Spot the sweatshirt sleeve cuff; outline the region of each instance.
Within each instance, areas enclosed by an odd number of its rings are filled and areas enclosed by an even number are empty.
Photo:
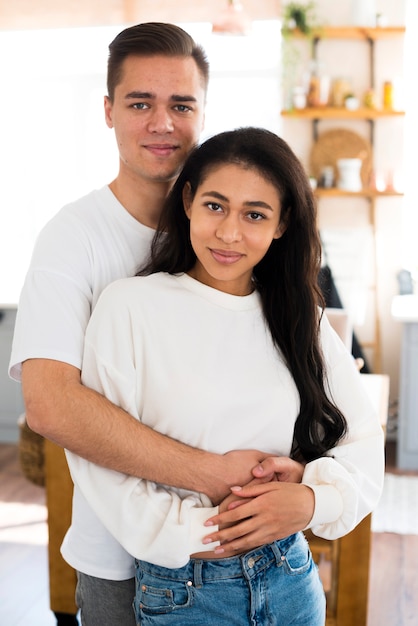
[[[313,516],[309,523],[304,530],[310,529],[319,526],[332,523],[339,519],[343,513],[343,500],[339,491],[332,485],[315,485],[304,483],[313,490],[315,498],[315,507]]]
[[[217,532],[219,528],[217,525],[207,527],[203,525],[205,521],[214,516],[219,514],[219,507],[196,507],[191,510],[190,539],[190,554],[201,552],[212,551],[221,544],[219,541],[212,542],[208,544],[203,544],[203,538],[213,532]]]

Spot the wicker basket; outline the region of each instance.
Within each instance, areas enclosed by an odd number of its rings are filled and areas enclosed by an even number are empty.
[[[362,160],[361,175],[362,183],[364,188],[370,187],[370,180],[373,167],[372,160],[372,148],[370,142],[353,131],[341,128],[338,128],[326,131],[321,134],[312,148],[310,158],[310,164],[311,174],[318,180],[320,180],[324,166],[332,166],[334,171],[334,180],[337,181],[339,174],[337,166],[337,160],[341,158],[359,158]]]
[[[44,438],[30,429],[26,421],[25,415],[21,415],[18,420],[19,430],[19,460],[22,472],[27,479],[34,484],[42,487],[45,485]]]

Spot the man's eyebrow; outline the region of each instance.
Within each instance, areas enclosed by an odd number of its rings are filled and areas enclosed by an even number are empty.
[[[177,95],[175,94],[171,96],[171,100],[175,101],[176,102],[197,102],[197,100],[195,96],[189,95]]]
[[[126,94],[125,97],[127,99],[155,99],[156,97],[155,93],[147,92],[137,91],[133,91]],[[197,100],[195,96],[185,94],[185,95],[178,94],[174,94],[169,98],[174,102],[196,102]]]
[[[155,98],[155,95],[149,92],[133,91],[128,93],[125,96],[126,99],[150,99]]]

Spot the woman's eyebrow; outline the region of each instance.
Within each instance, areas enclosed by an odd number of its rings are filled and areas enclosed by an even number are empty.
[[[255,200],[253,201],[245,201],[243,206],[263,208],[273,211],[273,208],[269,204],[262,201]],[[219,192],[215,191],[209,191],[202,193],[203,198],[207,196],[214,197],[220,200],[224,201],[229,202],[229,198],[228,198]]]

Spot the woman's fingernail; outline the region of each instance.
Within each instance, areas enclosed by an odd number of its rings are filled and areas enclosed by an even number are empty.
[[[238,491],[242,490],[242,487],[240,486],[232,486],[231,489],[231,491]]]

